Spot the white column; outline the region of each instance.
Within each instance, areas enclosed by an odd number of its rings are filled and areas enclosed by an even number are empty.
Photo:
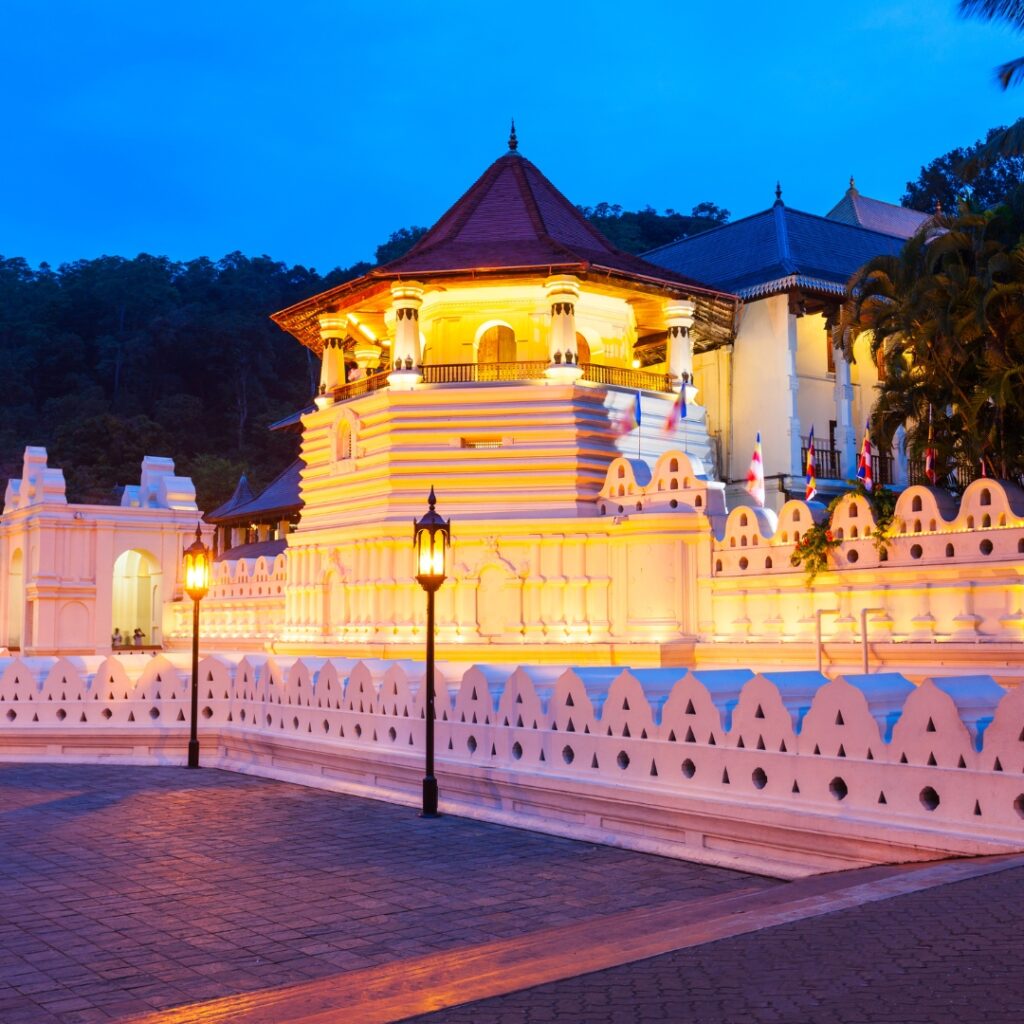
[[[395,336],[392,348],[392,368],[389,377],[389,385],[396,390],[410,390],[423,379],[420,369],[422,358],[420,342],[419,315],[424,289],[418,282],[394,282],[391,287],[395,322]]]
[[[804,472],[801,456],[802,452],[801,424],[799,413],[799,380],[797,372],[797,317],[792,313],[786,313],[787,331],[786,370],[788,385],[788,428],[790,451],[790,474],[796,477],[802,476]],[[779,301],[788,301],[783,297]]]
[[[679,379],[687,373],[691,382],[693,374],[693,344],[691,332],[694,322],[695,305],[691,300],[668,302],[665,311],[668,334],[667,341],[667,356],[668,372],[674,379]]]
[[[850,363],[842,349],[834,349],[835,376],[834,395],[836,414],[836,436],[835,443],[841,454],[841,462],[840,471],[845,479],[852,479],[856,471],[857,441],[857,430],[853,422],[853,392]],[[833,342],[830,336],[829,343]]]
[[[550,305],[549,357],[551,362],[544,374],[551,379],[569,383],[583,375],[578,363],[575,317],[575,306],[580,294],[579,282],[575,277],[559,275],[548,279],[545,283],[545,292]]]
[[[342,314],[324,314],[319,317],[320,333],[323,344],[320,390],[321,394],[326,394],[329,400],[331,390],[344,383],[344,360],[343,349],[344,339],[347,333],[347,318]]]

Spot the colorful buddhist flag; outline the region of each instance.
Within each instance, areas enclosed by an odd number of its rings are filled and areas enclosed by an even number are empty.
[[[684,379],[666,418],[664,429],[668,432],[675,430],[679,423],[686,418],[687,413],[686,398],[686,381]]]
[[[806,480],[805,501],[811,501],[817,493],[816,488],[816,473],[814,439],[814,428],[812,424],[810,431],[808,442],[806,465]]]
[[[859,457],[856,475],[863,485],[865,490],[870,493],[873,489],[872,462],[872,449],[869,431],[871,422],[867,422],[865,429],[865,433],[861,452]]]
[[[746,489],[751,495],[759,507],[764,507],[765,501],[765,488],[761,436],[757,431],[754,450],[746,482]]]
[[[928,442],[925,453],[925,476],[929,483],[934,486],[937,480],[936,467],[936,455],[933,443],[933,436],[932,415],[931,406],[929,406]]]
[[[641,422],[641,407],[640,392],[635,392],[634,401],[623,414],[618,423],[617,427],[619,435],[624,435],[629,433],[640,426]]]

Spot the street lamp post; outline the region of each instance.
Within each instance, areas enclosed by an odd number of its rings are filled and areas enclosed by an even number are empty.
[[[193,618],[190,735],[188,747],[187,768],[194,769],[199,768],[199,744],[197,732],[198,692],[199,618],[200,602],[209,590],[210,576],[211,552],[202,541],[201,526],[197,524],[195,541],[184,552],[184,564],[185,590],[193,602]]]
[[[434,732],[435,710],[434,653],[434,622],[435,594],[446,579],[448,552],[451,538],[450,521],[443,520],[435,510],[436,498],[432,486],[428,498],[429,510],[419,521],[414,521],[414,553],[416,561],[416,579],[427,595],[425,690],[426,762],[422,798],[421,817],[438,817],[438,786],[434,771]]]

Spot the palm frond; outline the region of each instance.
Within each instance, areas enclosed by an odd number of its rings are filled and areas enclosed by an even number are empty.
[[[1004,90],[1013,85],[1019,84],[1024,78],[1024,57],[1020,57],[1007,62],[996,68],[996,77]]]
[[[1005,21],[1019,30],[1024,30],[1024,4],[1019,0],[959,0],[959,13],[963,17]]]

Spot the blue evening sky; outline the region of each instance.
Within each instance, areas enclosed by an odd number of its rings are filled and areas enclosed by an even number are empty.
[[[5,151],[0,159],[0,254],[56,263],[103,254],[219,257],[232,249],[327,269],[368,258],[394,228],[433,222],[505,148],[509,115],[515,114],[523,152],[575,203],[689,209],[702,199],[717,202],[739,217],[770,205],[777,177],[789,205],[822,214],[841,197],[851,172],[865,194],[896,202],[925,161],[1020,115],[1024,86],[1003,95],[993,81],[993,66],[1024,51],[1024,40],[999,27],[957,19],[954,0],[895,2],[644,0],[605,2],[343,2],[339,0],[178,0],[170,4],[116,0],[4,0],[0,5],[0,83]]]

